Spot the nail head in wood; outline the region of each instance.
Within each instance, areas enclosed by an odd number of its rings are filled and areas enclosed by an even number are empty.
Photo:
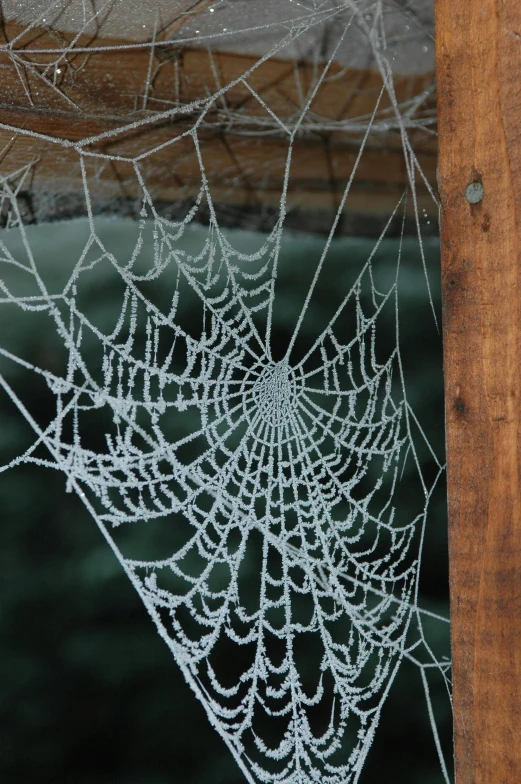
[[[484,189],[482,183],[478,181],[474,181],[469,184],[466,189],[466,197],[467,201],[471,204],[476,204],[482,201],[484,197]]]

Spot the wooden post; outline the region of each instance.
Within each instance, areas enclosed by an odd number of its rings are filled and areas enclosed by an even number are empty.
[[[439,184],[442,207],[442,258],[450,547],[450,573],[454,685],[456,784],[518,784],[521,780],[521,517],[520,460],[521,394],[521,3],[517,0],[436,0],[437,76],[439,108]]]

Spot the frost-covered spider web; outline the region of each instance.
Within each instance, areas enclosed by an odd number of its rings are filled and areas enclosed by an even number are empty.
[[[66,140],[24,125],[3,124],[14,140],[59,146],[67,166],[77,167],[80,196],[62,172],[56,182],[88,221],[88,238],[78,259],[64,258],[60,285],[50,285],[24,223],[58,209],[38,180],[40,159],[31,152],[24,164],[2,170],[2,214],[9,232],[0,243],[2,306],[20,310],[37,325],[51,321],[57,337],[46,367],[19,353],[6,335],[0,384],[33,431],[34,441],[4,467],[31,462],[64,472],[68,490],[80,495],[134,585],[187,680],[249,782],[358,782],[398,667],[406,660],[418,666],[443,777],[448,780],[427,680],[434,670],[449,687],[449,663],[429,643],[425,625],[446,620],[418,606],[420,567],[430,497],[444,470],[410,404],[400,344],[400,296],[403,237],[412,225],[417,234],[417,264],[424,270],[421,206],[436,199],[412,142],[427,144],[433,132],[432,85],[422,79],[395,87],[407,67],[418,70],[432,45],[428,3],[316,0],[312,2],[158,2],[145,13],[129,2],[76,2],[40,7],[4,2],[4,15],[20,23],[20,31],[4,45],[4,53],[19,75],[21,95],[35,108],[38,85],[86,117],[95,88],[75,94],[92,57],[145,51],[148,59],[142,93],[131,96],[133,110],[107,130]],[[385,140],[399,155],[407,186],[393,195],[370,256],[342,291],[332,286],[327,318],[306,330],[336,234],[343,232],[351,197],[355,213],[363,211],[359,173],[382,148]],[[280,304],[280,257],[292,217],[314,212],[331,216],[314,269],[302,260],[305,296],[295,295],[284,341],[275,330]],[[132,252],[123,256],[103,242],[95,213],[107,209],[107,198],[114,212],[137,209]],[[40,421],[8,378],[11,365],[25,368],[29,384],[44,381],[56,405],[50,421]],[[310,197],[309,213],[301,191],[320,191],[307,144],[317,140],[328,152],[330,205]],[[253,252],[223,225],[251,225],[256,216],[264,229]],[[399,228],[392,270],[377,263],[380,241]],[[115,314],[91,295],[100,276],[119,304]],[[353,93],[338,108],[334,91],[347,77]],[[353,85],[351,73],[356,66],[372,74],[369,86]],[[372,111],[357,113],[359,96],[371,95]],[[172,81],[157,98],[165,65]],[[205,224],[203,239],[194,240],[193,226]],[[206,82],[189,58],[206,65]],[[408,495],[407,515],[400,511],[399,498]],[[15,254],[8,238],[14,234],[21,239]],[[94,69],[88,79],[105,79]],[[350,161],[338,172],[340,156]],[[432,470],[421,467],[426,453]],[[171,170],[163,170],[168,151]]]

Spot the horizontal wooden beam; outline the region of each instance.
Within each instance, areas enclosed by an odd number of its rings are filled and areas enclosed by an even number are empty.
[[[203,185],[201,162],[214,203],[237,209],[275,209],[280,201],[288,154],[288,135],[313,91],[323,66],[272,59],[258,64],[254,56],[181,49],[161,40],[150,46],[128,48],[128,40],[72,38],[72,34],[33,29],[24,34],[23,29],[12,23],[3,26],[4,46],[0,53],[0,175],[17,181],[24,177],[21,190],[32,203],[32,211],[52,218],[49,195],[61,195],[79,208],[83,191],[80,167],[80,150],[87,164],[91,199],[95,208],[110,209],[110,204],[137,202],[142,192],[135,172],[137,166],[153,199],[168,207],[192,202]],[[343,69],[334,63],[310,104],[307,119],[294,143],[288,187],[288,207],[290,211],[328,215],[329,221],[349,180],[354,177],[345,214],[388,216],[408,186],[408,176],[391,103],[378,72]],[[395,79],[396,99],[403,104],[422,94],[414,114],[419,128],[411,133],[421,168],[434,188],[437,142],[430,126],[434,115],[433,78],[429,75]],[[374,128],[359,164],[355,167],[363,130],[379,99]],[[426,192],[420,195],[419,208],[432,209],[432,202]],[[229,84],[213,102],[207,98]]]

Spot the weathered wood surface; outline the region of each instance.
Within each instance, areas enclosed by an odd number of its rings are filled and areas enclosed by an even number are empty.
[[[202,184],[194,137],[182,133],[192,128],[201,108],[169,118],[157,114],[202,99],[251,70],[246,82],[239,81],[208,108],[196,135],[214,201],[251,210],[278,207],[289,143],[266,110],[251,93],[256,92],[277,117],[291,126],[318,76],[312,64],[272,59],[253,69],[257,58],[243,55],[175,49],[159,39],[151,55],[150,47],[128,48],[128,40],[78,38],[66,56],[59,58],[59,50],[70,45],[73,35],[35,28],[24,34],[21,27],[9,22],[3,28],[4,47],[0,51],[0,174],[16,179],[24,176],[23,192],[67,195],[70,204],[83,199],[78,146],[92,157],[86,159],[94,203],[140,197],[132,159],[140,155],[140,169],[154,200],[179,204],[193,200]],[[353,169],[362,135],[361,130],[337,131],[338,123],[371,117],[382,83],[376,72],[347,70],[335,64],[311,105],[312,112],[332,124],[329,132],[308,132],[295,142],[289,185],[289,209],[333,212]],[[409,183],[398,131],[373,133],[355,176],[346,212],[383,216],[390,213]],[[414,131],[412,140],[420,165],[431,184],[435,182],[436,142],[431,132]],[[396,96],[402,103],[427,90],[433,81],[432,74],[416,77],[403,77],[396,80]],[[393,119],[388,96],[382,95],[377,119]],[[432,117],[435,109],[432,95],[418,108],[417,117]],[[432,202],[426,192],[420,194],[419,206],[432,212]],[[271,135],[258,135],[271,128]],[[110,162],[107,155],[121,158]]]
[[[477,3],[454,0],[437,0],[436,21],[439,122],[439,183],[442,207],[442,233],[446,407],[450,536],[450,572],[454,691],[456,784],[516,784],[521,781],[521,487],[520,478],[521,370],[521,4],[518,0],[481,0]],[[470,182],[482,182],[484,197],[474,205],[466,201],[466,188]]]

